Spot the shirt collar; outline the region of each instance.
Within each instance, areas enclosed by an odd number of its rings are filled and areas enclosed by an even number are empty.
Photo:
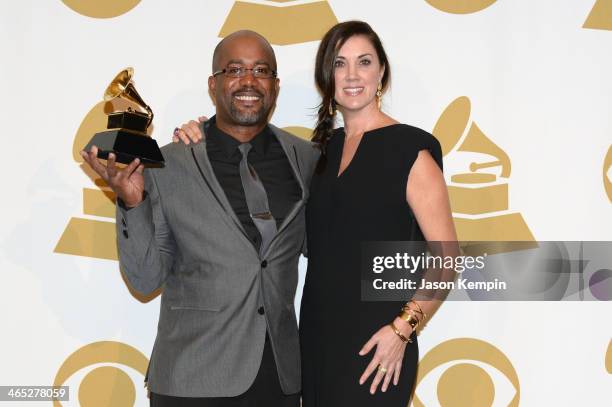
[[[217,127],[215,117],[214,115],[210,120],[210,124],[208,137],[212,137],[215,143],[218,143],[228,158],[232,157],[236,153],[238,152],[238,147],[241,143],[241,142]],[[252,150],[256,152],[257,154],[266,155],[271,139],[273,136],[272,132],[269,126],[265,126],[250,142],[252,146]]]

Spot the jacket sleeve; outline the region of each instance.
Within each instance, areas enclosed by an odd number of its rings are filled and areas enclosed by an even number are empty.
[[[144,173],[146,197],[138,206],[128,209],[118,198],[116,214],[117,239],[120,267],[132,287],[137,291],[146,295],[154,291],[162,286],[173,265],[176,245],[163,213],[159,191],[152,171],[147,169]]]

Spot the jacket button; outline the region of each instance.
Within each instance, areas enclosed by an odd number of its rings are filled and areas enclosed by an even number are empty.
[[[129,238],[128,231],[124,229],[123,231],[123,235],[127,240],[128,236]]]
[[[263,315],[265,312],[264,307],[262,306],[256,311],[261,315]]]
[[[266,268],[268,264],[267,261],[268,260],[263,260],[261,263],[261,267],[264,268]]]

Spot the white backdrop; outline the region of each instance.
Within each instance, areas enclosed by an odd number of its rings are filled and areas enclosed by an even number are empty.
[[[2,330],[0,385],[50,385],[60,380],[71,387],[71,405],[105,405],[103,378],[118,377],[114,405],[149,405],[142,384],[142,367],[153,346],[160,298],[143,302],[131,295],[118,270],[117,262],[76,244],[81,239],[112,250],[113,240],[93,226],[112,221],[102,210],[85,213],[83,189],[99,190],[73,159],[73,148],[80,126],[91,127],[90,110],[100,102],[107,83],[124,67],[133,65],[138,91],[155,112],[153,137],[162,145],[170,141],[172,129],[182,122],[214,111],[206,89],[213,51],[225,23],[250,28],[269,27],[279,63],[281,90],[273,121],[278,126],[312,128],[317,97],[312,78],[319,29],[323,31],[330,20],[365,19],[380,34],[389,55],[393,74],[391,91],[384,98],[384,109],[397,119],[432,132],[446,107],[457,100],[470,103],[468,126],[476,123],[486,138],[503,151],[512,169],[508,177],[492,171],[509,188],[508,211],[522,219],[522,229],[538,240],[612,240],[611,140],[612,136],[612,2],[608,0],[479,0],[279,1],[217,2],[141,0],[121,1],[25,1],[0,3],[1,91],[0,112],[4,150],[0,165],[4,189],[1,214],[0,247]],[[610,302],[583,302],[493,303],[447,302],[419,337],[422,361],[442,360],[416,388],[417,397],[428,407],[443,404],[453,379],[474,399],[459,399],[457,406],[608,406],[612,400],[612,326]],[[455,165],[457,149],[469,134],[468,128],[445,159],[446,177],[466,171]],[[495,218],[503,212],[455,213],[457,219]],[[82,222],[67,234],[77,238],[58,246],[73,217]],[[133,7],[113,17],[100,18],[103,13],[130,2]],[[463,375],[446,374],[443,386],[437,381],[449,370]],[[257,11],[243,15],[249,4]],[[100,404],[92,402],[93,388]],[[300,266],[302,282],[305,259]]]

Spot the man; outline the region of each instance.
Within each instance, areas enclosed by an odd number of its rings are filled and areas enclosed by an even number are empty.
[[[161,148],[166,161],[165,169],[146,169],[136,159],[121,172],[116,169],[114,156],[110,155],[105,167],[96,159],[97,149],[82,154],[91,167],[110,185],[117,195],[117,235],[121,268],[132,286],[140,292],[149,293],[163,285],[158,331],[147,374],[152,406],[299,406],[300,368],[297,324],[293,304],[298,278],[297,263],[305,238],[304,208],[310,180],[318,155],[314,146],[267,123],[279,91],[274,50],[263,37],[253,31],[239,31],[223,39],[216,48],[213,57],[213,72],[208,81],[210,93],[215,100],[216,116],[203,124],[201,129],[206,136],[200,143],[167,145]]]

